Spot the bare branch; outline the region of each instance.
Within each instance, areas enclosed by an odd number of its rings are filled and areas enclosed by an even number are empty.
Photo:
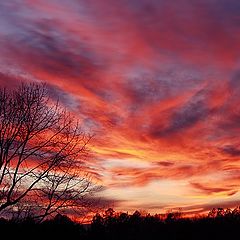
[[[34,211],[34,217],[42,221],[45,218],[68,208],[76,208],[87,207],[86,196],[98,190],[88,175],[84,173],[84,167],[81,160],[86,157],[88,151],[87,146],[91,137],[82,132],[78,121],[71,116],[66,110],[61,108],[58,102],[52,102],[48,95],[45,84],[22,84],[18,89],[11,91],[4,89],[0,90],[0,215],[3,210],[17,206],[18,212],[17,217],[21,208],[23,212],[29,214]]]

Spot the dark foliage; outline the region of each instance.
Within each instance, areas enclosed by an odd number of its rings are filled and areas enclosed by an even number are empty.
[[[108,209],[103,215],[96,214],[93,219],[91,225],[88,226],[79,224],[72,221],[66,216],[58,214],[54,219],[45,221],[41,223],[36,223],[30,219],[26,219],[21,222],[8,221],[2,218],[0,220],[0,230],[3,236],[7,236],[16,237],[22,239],[30,239],[34,238],[43,239],[81,239],[85,240],[96,239],[125,239],[129,240],[138,239],[166,239],[173,240],[190,239],[194,240],[211,239],[239,239],[240,215],[240,208],[238,207],[233,210],[229,209],[225,210],[221,208],[216,209],[212,209],[206,217],[196,218],[182,218],[180,212],[166,214],[166,216],[155,215],[153,216],[149,214],[142,216],[140,212],[136,211],[134,214],[130,215],[127,213],[115,213],[113,209]]]

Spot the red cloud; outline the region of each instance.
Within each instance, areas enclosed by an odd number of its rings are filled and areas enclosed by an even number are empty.
[[[0,86],[13,86],[22,80],[47,82],[53,99],[60,98],[60,102],[81,118],[84,129],[95,133],[95,139],[91,146],[93,152],[91,164],[97,164],[96,169],[91,165],[90,170],[110,188],[133,185],[143,187],[154,181],[160,181],[165,179],[189,182],[188,191],[195,190],[204,195],[224,192],[229,196],[238,191],[236,185],[239,168],[239,135],[240,131],[239,118],[239,76],[238,65],[240,48],[238,43],[240,39],[238,20],[239,3],[233,0],[223,1],[217,4],[206,0],[197,3],[182,1],[176,5],[171,1],[133,1],[129,2],[108,0],[103,2],[94,0],[88,1],[62,1],[62,5],[52,2],[26,0],[16,11],[17,1],[10,3],[1,3],[0,12],[7,13],[2,15],[0,31],[2,50],[0,60]],[[133,167],[128,165],[139,161],[150,165],[147,167]],[[209,181],[216,172],[219,176],[214,184]],[[115,160],[122,160],[121,166],[113,166]],[[105,161],[110,166],[104,166]]]

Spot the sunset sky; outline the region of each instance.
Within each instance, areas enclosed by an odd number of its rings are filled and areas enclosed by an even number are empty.
[[[103,201],[118,210],[124,211],[145,210],[152,213],[161,212],[180,207],[187,212],[202,212],[216,206],[233,207],[240,204],[240,15],[240,0],[14,0],[8,1],[0,0],[0,86],[13,87],[23,81],[46,82],[53,100],[60,99],[61,104],[82,120],[83,130],[95,135],[89,146],[92,152],[89,161],[89,168],[104,188],[99,195]]]

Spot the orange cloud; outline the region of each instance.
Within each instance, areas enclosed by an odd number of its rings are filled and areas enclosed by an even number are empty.
[[[119,205],[127,204],[124,189],[128,186],[136,186],[141,193],[132,194],[132,206],[162,206],[162,201],[160,197],[153,203],[149,200],[140,200],[145,194],[147,185],[165,180],[179,182],[184,181],[186,187],[182,188],[171,207],[187,204],[193,208],[201,208],[217,197],[220,202],[227,196],[231,202],[238,191],[240,145],[239,138],[240,129],[239,120],[240,115],[239,100],[239,42],[240,38],[238,22],[239,3],[235,0],[222,1],[218,3],[206,1],[197,2],[177,1],[112,1],[65,1],[35,1],[26,0],[21,4],[16,0],[9,2],[0,3],[1,22],[0,31],[2,50],[0,60],[0,86],[13,86],[21,81],[46,81],[53,100],[59,98],[62,104],[81,119],[84,130],[96,133],[90,147],[92,151],[89,169],[109,189],[108,198],[121,199]],[[206,197],[208,202],[200,203],[184,198],[184,195]],[[171,202],[173,197],[162,193]],[[157,186],[151,191],[158,191]]]

